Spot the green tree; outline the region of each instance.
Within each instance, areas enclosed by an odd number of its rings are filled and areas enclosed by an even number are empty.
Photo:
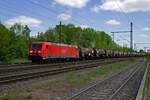
[[[0,49],[1,47],[0,52],[0,62],[6,62],[10,61],[10,60],[15,58],[15,34],[14,33],[9,31],[4,25],[0,24]]]
[[[14,32],[17,36],[21,35],[19,36],[24,36],[29,37],[30,35],[31,30],[30,30],[28,26],[26,24],[25,26],[19,23],[18,23],[14,24],[14,25],[10,27],[10,31]]]
[[[31,30],[29,28],[27,25],[23,25],[19,23],[18,23],[14,24],[14,25],[10,27],[10,31],[15,33],[16,34],[14,42],[16,43],[14,43],[15,45],[15,54],[16,58],[27,58],[28,54],[28,47],[30,43],[29,42],[30,38],[29,40]]]
[[[46,32],[39,36],[38,40],[42,41],[46,41],[46,40],[54,42],[59,42],[59,38],[60,26],[61,28],[61,41],[66,44],[78,45],[82,47],[93,48],[99,48],[115,50],[120,51],[129,51],[131,50],[127,48],[123,48],[116,44],[109,35],[102,31],[97,31],[91,28],[86,28],[82,29],[82,28],[78,26],[77,28],[76,26],[72,24],[67,24],[69,25],[56,25],[56,27],[55,28],[51,28],[46,31]]]
[[[24,26],[19,23],[18,23],[14,24],[14,25],[10,27],[10,31],[14,32],[17,36],[19,35],[23,35]]]
[[[16,58],[23,58],[27,59],[28,55],[29,45],[29,41],[27,37],[23,36],[16,36],[15,47],[15,52]]]
[[[30,28],[26,25],[25,24],[23,31],[23,35],[27,37],[30,37],[30,32],[31,32]]]

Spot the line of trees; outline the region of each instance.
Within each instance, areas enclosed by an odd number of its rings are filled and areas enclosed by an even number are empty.
[[[124,51],[129,51],[130,49],[125,47],[123,48],[121,47],[112,40],[111,36],[110,36],[104,32],[102,31],[97,31],[91,28],[81,28],[79,25],[78,27],[72,24],[67,24],[69,25],[61,25],[61,40],[62,43],[71,44],[80,46],[90,48],[99,48],[115,50]],[[59,36],[60,34],[58,34],[60,31],[60,27],[58,24],[55,28],[52,28],[48,29],[44,34],[43,32],[39,33],[38,38],[39,41],[46,41],[59,42]]]
[[[49,29],[45,32],[40,32],[37,37],[29,37],[31,31],[27,25],[22,25],[17,23],[9,28],[8,28],[2,24],[0,24],[0,63],[7,63],[11,61],[13,59],[18,59],[22,58],[26,59],[28,58],[28,54],[29,46],[32,41],[46,41],[59,42],[59,38],[60,26],[58,25],[57,24],[55,28],[51,28]],[[72,24],[67,24],[69,25],[62,25],[61,28],[61,42],[63,43],[76,45],[89,48],[99,48],[116,50],[123,51],[129,51],[129,49],[127,48],[123,48],[119,47],[116,43],[112,41],[112,39],[109,35],[104,32],[98,31],[93,30],[95,29],[90,28],[86,28],[76,27],[76,26]]]

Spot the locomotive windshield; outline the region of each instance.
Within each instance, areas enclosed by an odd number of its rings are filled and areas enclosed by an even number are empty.
[[[32,43],[31,48],[35,49],[39,49],[42,48],[42,44],[33,44]]]

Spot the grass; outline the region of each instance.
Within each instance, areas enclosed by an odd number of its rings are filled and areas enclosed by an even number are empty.
[[[115,71],[123,69],[129,66],[128,65],[129,62],[125,61],[126,62],[122,62],[106,65],[104,65],[100,67],[95,68],[87,73],[82,75],[78,74],[75,73],[77,72],[70,72],[70,73],[65,76],[67,77],[65,77],[68,82],[71,86],[76,86],[88,83],[88,82],[96,80],[99,78],[99,79],[102,78],[106,77],[107,76],[111,73]]]
[[[30,63],[30,61],[26,59],[21,58],[19,59],[15,59],[10,62],[12,64],[26,64]]]
[[[5,96],[0,96],[0,100],[21,100],[21,97],[16,93],[11,92],[13,93],[8,94],[10,93],[3,95]]]
[[[16,59],[15,59],[8,62],[1,62],[0,60],[0,64],[27,64],[31,62],[32,61],[28,61],[30,60],[23,58],[18,59],[20,58]]]
[[[142,96],[142,100],[149,100],[150,98],[149,96],[148,98],[148,91],[150,91],[149,88],[150,90],[150,65],[149,64],[147,74],[145,83],[143,92]],[[150,59],[148,56],[147,60],[148,58],[148,60],[150,64]]]
[[[1,96],[0,95],[0,100],[22,100],[26,99],[24,100],[28,100],[29,99],[31,95],[31,91],[28,91],[28,89],[24,90],[23,89],[21,90],[13,90],[6,93]],[[25,93],[25,91],[26,91],[26,92]],[[23,99],[23,98],[24,98],[24,99]]]
[[[122,70],[128,67],[128,65],[136,61],[134,60],[129,60],[131,61],[126,61],[114,63],[106,65],[103,65],[96,68],[90,69],[86,71],[81,72],[81,73],[76,71],[72,72],[66,73],[64,75],[61,79],[57,79],[52,81],[51,80],[45,84],[42,84],[37,86],[33,86],[29,88],[22,90],[17,90],[11,91],[5,95],[1,97],[0,96],[0,100],[22,100],[22,98],[26,97],[30,97],[32,93],[37,91],[40,90],[47,90],[53,92],[53,91],[56,92],[63,93],[68,91],[69,89],[79,87],[89,83],[90,82],[102,79],[105,77],[109,76],[112,73],[114,73],[120,70]],[[38,98],[37,96],[36,98]]]

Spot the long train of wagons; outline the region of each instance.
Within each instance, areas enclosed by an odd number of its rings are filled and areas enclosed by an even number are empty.
[[[38,62],[42,61],[59,60],[71,60],[86,59],[90,59],[105,58],[122,57],[144,56],[145,54],[146,53],[132,52],[122,52],[111,50],[102,49],[98,48],[87,48],[79,47],[75,45],[70,45],[57,43],[49,42],[32,42],[29,52],[29,59],[33,62],[37,61]]]

